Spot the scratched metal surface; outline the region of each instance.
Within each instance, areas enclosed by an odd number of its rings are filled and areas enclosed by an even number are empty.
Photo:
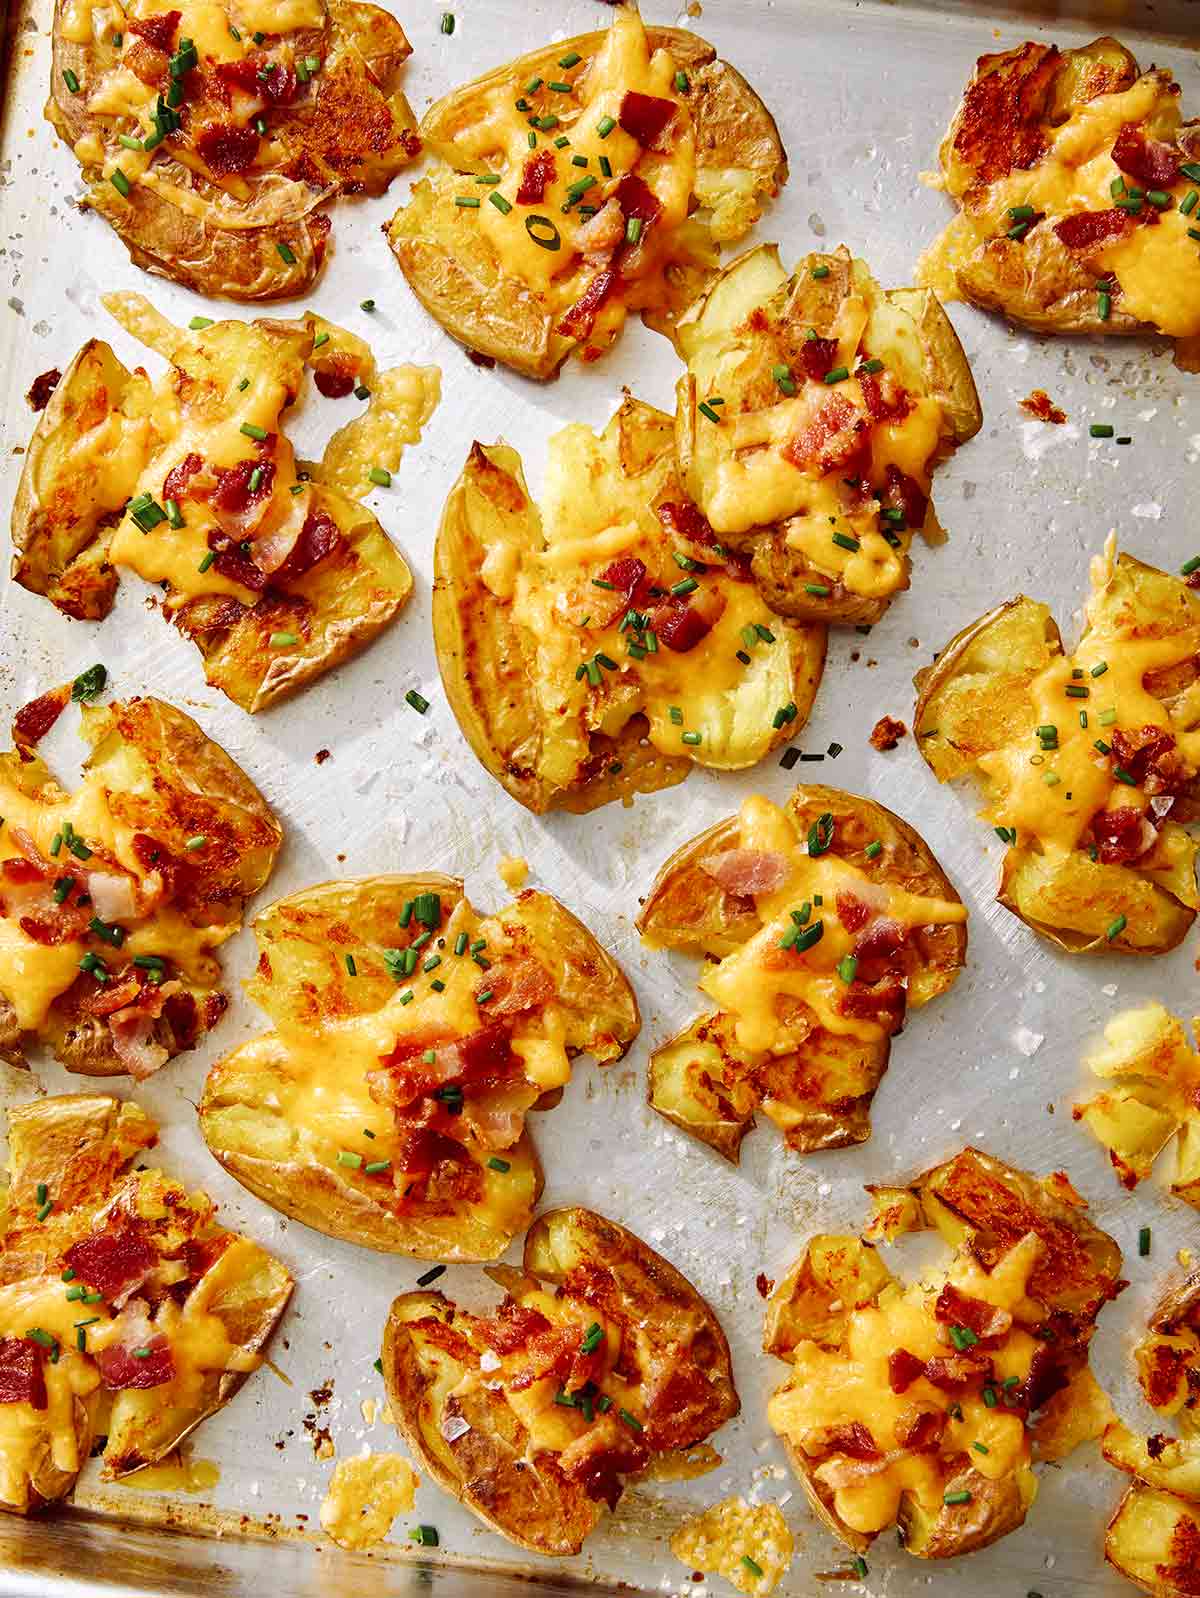
[[[408,189],[403,175],[386,198],[336,209],[332,259],[310,304],[372,338],[379,359],[441,364],[443,404],[375,509],[417,573],[417,597],[396,626],[364,655],[289,704],[252,720],[203,683],[198,654],[146,609],[146,589],[126,578],[114,614],[100,626],[70,622],[21,589],[0,589],[0,713],[101,659],[118,694],[152,691],[184,706],[245,765],[284,820],[287,842],[268,896],[337,874],[415,868],[462,873],[480,904],[503,902],[494,864],[502,852],[528,856],[533,879],[580,913],[623,961],[640,994],[645,1030],[627,1060],[606,1074],[582,1062],[560,1108],[533,1124],[547,1172],[546,1205],[581,1201],[630,1225],[683,1268],[718,1310],[732,1342],[743,1415],[717,1438],[725,1462],[705,1480],[634,1490],[576,1560],[557,1567],[519,1554],[425,1484],[412,1517],[440,1527],[442,1555],[383,1549],[368,1564],[292,1541],[240,1543],[234,1535],[244,1514],[284,1535],[313,1528],[332,1464],[317,1460],[304,1422],[310,1390],[332,1381],[333,1399],[317,1416],[341,1456],[396,1442],[385,1424],[366,1425],[361,1401],[383,1396],[372,1367],[388,1302],[422,1267],[334,1243],[280,1218],[225,1177],[200,1142],[192,1108],[210,1060],[258,1030],[262,1018],[241,998],[205,1048],[166,1067],[138,1096],[163,1122],[163,1162],[214,1192],[227,1220],[281,1253],[300,1284],[274,1355],[293,1386],[264,1371],[198,1435],[196,1453],[219,1462],[221,1480],[202,1506],[83,1479],[76,1498],[99,1519],[74,1518],[63,1530],[0,1527],[0,1592],[248,1592],[265,1581],[292,1593],[335,1593],[368,1579],[381,1591],[498,1592],[500,1571],[673,1591],[705,1594],[665,1546],[681,1515],[733,1491],[781,1502],[799,1544],[783,1593],[808,1595],[843,1558],[808,1513],[764,1421],[765,1398],[784,1370],[761,1357],[757,1271],[778,1277],[810,1230],[853,1228],[864,1218],[862,1183],[905,1177],[971,1141],[1037,1172],[1063,1166],[1126,1248],[1133,1286],[1104,1316],[1094,1356],[1124,1415],[1145,1427],[1129,1374],[1129,1347],[1196,1219],[1152,1181],[1126,1198],[1068,1108],[1083,1087],[1079,1051],[1116,1008],[1152,996],[1187,1007],[1196,939],[1160,962],[1068,961],[992,903],[999,854],[968,793],[936,788],[909,739],[891,755],[873,752],[866,737],[881,712],[911,718],[911,675],[958,626],[1021,587],[1050,601],[1070,633],[1092,554],[1111,528],[1138,557],[1173,567],[1194,550],[1200,379],[1179,373],[1163,343],[1036,339],[960,306],[953,309],[984,400],[984,431],[939,473],[935,498],[949,542],[917,554],[914,586],[869,638],[836,635],[805,749],[843,743],[841,758],[796,770],[881,799],[921,828],[971,908],[971,961],[952,993],[912,1019],[874,1104],[874,1139],[861,1149],[803,1159],[785,1154],[769,1127],[749,1137],[736,1170],[655,1118],[643,1104],[646,1053],[695,1011],[692,964],[642,951],[631,929],[638,897],[667,853],[758,789],[781,801],[794,781],[772,761],[742,778],[695,776],[684,788],[585,818],[527,816],[474,763],[440,692],[428,622],[433,541],[441,503],[474,437],[516,443],[537,486],[549,432],[573,419],[603,425],[625,385],[669,407],[677,364],[667,343],[633,325],[608,361],[543,388],[474,367],[420,310],[385,250],[378,228]],[[1094,33],[1072,5],[1003,10],[785,0],[708,0],[697,26],[742,68],[777,114],[791,159],[791,182],[759,233],[782,242],[785,258],[845,240],[886,284],[906,283],[915,256],[949,215],[944,199],[919,183],[975,55],[1032,34],[1080,43]],[[6,517],[33,419],[22,398],[32,379],[98,332],[128,361],[139,354],[98,304],[108,288],[141,289],[179,322],[211,305],[137,272],[102,221],[74,210],[76,165],[39,119],[48,76],[50,0],[14,20],[0,194],[0,335],[4,352],[0,502]],[[872,1594],[957,1593],[967,1578],[981,1595],[1117,1593],[1123,1584],[1101,1564],[1101,1529],[1123,1480],[1090,1451],[1044,1473],[1028,1525],[960,1567],[927,1567],[880,1538],[865,1586]],[[458,0],[455,35],[440,35],[441,0],[409,0],[397,9],[415,47],[406,86],[416,108],[503,57],[605,21],[593,0]],[[1195,4],[1094,6],[1149,61],[1172,64],[1193,111],[1200,111]],[[9,1095],[86,1086],[40,1058],[32,1077],[8,1081]],[[1025,418],[1016,402],[1039,385],[1069,412],[1056,429]],[[78,748],[69,715],[49,748],[63,775],[73,777]],[[300,438],[317,437],[346,411],[324,401],[301,416]],[[224,951],[231,986],[251,968],[253,940],[245,933]],[[1088,440],[1093,419],[1134,434],[1131,450]],[[477,1271],[453,1267],[443,1284],[452,1295],[477,1293]],[[402,704],[413,685],[432,701],[423,720]],[[1155,1229],[1151,1260],[1135,1257],[1140,1225]],[[171,1540],[152,1530],[170,1522],[203,1534]],[[681,20],[648,3],[653,20]]]

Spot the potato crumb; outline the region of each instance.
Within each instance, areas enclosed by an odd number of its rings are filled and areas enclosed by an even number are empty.
[[[789,1566],[794,1548],[793,1537],[779,1508],[773,1504],[750,1506],[738,1495],[715,1504],[699,1516],[685,1521],[672,1536],[670,1545],[673,1555],[692,1570],[720,1574],[742,1593],[760,1595],[772,1592]]]
[[[878,720],[869,737],[869,741],[873,748],[882,752],[893,750],[907,733],[905,722],[889,716],[884,716]]]
[[[397,1514],[412,1509],[419,1479],[407,1460],[396,1454],[374,1454],[369,1451],[338,1463],[319,1513],[322,1527],[340,1547],[350,1550],[361,1550],[375,1545],[387,1536]]]
[[[498,862],[497,871],[501,879],[510,890],[516,892],[523,888],[529,876],[529,864],[523,857],[503,855]]]
[[[1036,389],[1019,402],[1022,409],[1040,421],[1056,425],[1065,423],[1067,419],[1066,413],[1052,401],[1044,389]]]

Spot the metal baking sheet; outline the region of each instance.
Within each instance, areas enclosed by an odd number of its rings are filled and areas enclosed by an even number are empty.
[[[647,1052],[698,1009],[693,963],[643,951],[631,928],[640,895],[669,851],[759,790],[781,801],[794,781],[773,759],[745,777],[694,776],[682,789],[588,816],[529,817],[472,759],[441,694],[430,637],[432,546],[442,501],[474,438],[515,443],[538,485],[549,433],[573,419],[603,426],[625,386],[669,408],[678,366],[667,342],[633,324],[608,360],[545,387],[474,366],[417,306],[378,233],[409,185],[403,174],[387,198],[337,207],[331,261],[309,304],[371,338],[379,358],[441,365],[444,398],[423,439],[373,506],[417,573],[417,596],[398,624],[362,656],[291,702],[253,720],[203,683],[198,654],[148,610],[148,589],[127,577],[113,615],[100,626],[70,622],[20,588],[0,589],[0,709],[5,717],[36,693],[102,659],[117,693],[153,692],[181,704],[247,768],[284,820],[287,841],[267,897],[341,873],[433,868],[463,874],[477,903],[502,903],[496,858],[513,853],[602,936],[636,982],[645,1028],[629,1058],[606,1073],[580,1062],[560,1108],[532,1122],[547,1172],[546,1205],[581,1201],[631,1226],[682,1268],[716,1306],[732,1342],[743,1413],[716,1438],[724,1462],[703,1480],[634,1488],[573,1562],[521,1555],[426,1483],[411,1518],[439,1526],[439,1555],[397,1541],[365,1560],[311,1547],[333,1461],[315,1457],[314,1437],[327,1432],[337,1456],[398,1446],[390,1427],[363,1414],[383,1393],[372,1365],[388,1303],[423,1267],[338,1244],[278,1217],[228,1179],[202,1147],[192,1109],[210,1060],[260,1029],[262,1018],[242,997],[202,1051],[173,1062],[137,1094],[162,1121],[162,1160],[218,1197],[226,1220],[280,1253],[298,1277],[298,1293],[272,1353],[288,1383],[265,1369],[195,1438],[195,1455],[218,1462],[221,1481],[200,1499],[100,1485],[91,1466],[70,1510],[48,1524],[0,1523],[0,1593],[247,1593],[268,1583],[287,1593],[341,1593],[369,1580],[378,1592],[500,1593],[520,1573],[558,1592],[575,1580],[702,1597],[728,1588],[694,1582],[666,1546],[681,1516],[732,1492],[781,1503],[799,1545],[781,1593],[809,1596],[845,1557],[807,1511],[764,1419],[765,1399],[785,1369],[760,1355],[759,1271],[777,1278],[811,1230],[857,1228],[866,1214],[862,1183],[905,1177],[971,1141],[1037,1172],[1064,1167],[1126,1249],[1130,1288],[1102,1317],[1093,1360],[1124,1417],[1145,1430],[1128,1358],[1150,1301],[1196,1234],[1195,1216],[1154,1181],[1127,1197],[1069,1108],[1084,1086],[1079,1053],[1115,1009],[1153,996],[1187,1009],[1197,940],[1156,962],[1064,959],[993,904],[999,848],[976,816],[974,794],[936,787],[909,739],[885,755],[866,742],[880,713],[911,719],[911,675],[959,625],[1021,588],[1050,601],[1068,633],[1077,622],[1089,558],[1112,528],[1136,556],[1172,567],[1194,552],[1200,380],[1177,371],[1164,342],[1037,339],[961,306],[953,309],[984,400],[984,431],[939,472],[935,497],[948,542],[917,551],[914,585],[869,637],[837,633],[803,749],[845,752],[796,772],[880,798],[920,828],[971,907],[971,961],[952,993],[912,1018],[873,1106],[874,1139],[860,1149],[799,1159],[766,1126],[748,1139],[736,1169],[651,1114],[643,1100]],[[976,55],[1034,36],[1072,43],[1118,29],[1143,60],[1172,65],[1193,111],[1200,111],[1199,8],[1193,3],[1028,7],[819,0],[709,0],[684,15],[647,0],[651,20],[697,27],[746,73],[780,120],[792,179],[758,234],[781,242],[785,259],[844,240],[887,285],[907,283],[916,254],[948,218],[947,202],[920,181]],[[136,271],[104,223],[75,209],[76,165],[40,119],[48,76],[50,0],[14,12],[0,175],[1,503],[7,516],[33,418],[22,398],[32,379],[99,333],[127,360],[143,358],[98,304],[109,288],[139,289],[179,322],[212,305]],[[1041,1469],[1041,1495],[1025,1527],[963,1563],[940,1568],[907,1558],[889,1533],[871,1550],[867,1592],[956,1594],[968,1579],[979,1596],[1114,1594],[1128,1589],[1101,1561],[1102,1525],[1124,1482],[1087,1449],[1060,1468]],[[395,0],[415,48],[406,85],[415,108],[513,53],[606,22],[596,0]],[[44,1058],[5,1082],[10,1098],[82,1086]],[[1069,413],[1061,428],[1027,419],[1017,401],[1040,386]],[[47,752],[73,778],[79,751],[68,715]],[[246,933],[223,951],[231,988],[255,958]],[[324,401],[301,416],[302,443],[344,412]],[[478,1296],[479,1271],[461,1266],[442,1282],[453,1296]],[[1092,420],[1134,435],[1130,450],[1088,440]],[[411,686],[432,701],[424,719],[403,704]],[[1153,1255],[1137,1258],[1140,1226],[1153,1226]],[[457,13],[453,36],[438,31],[447,4]]]

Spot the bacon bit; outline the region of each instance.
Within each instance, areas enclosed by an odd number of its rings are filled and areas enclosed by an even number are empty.
[[[662,604],[652,613],[651,624],[661,644],[677,653],[690,652],[712,629],[726,607],[727,601],[725,594],[714,587],[700,588],[689,596],[674,596]]]
[[[925,1362],[924,1377],[933,1385],[946,1392],[960,1393],[977,1380],[989,1378],[992,1371],[992,1361],[987,1357],[968,1352],[960,1352],[932,1358]]]
[[[253,165],[258,152],[259,136],[253,127],[227,124],[209,124],[196,140],[196,150],[213,174],[220,176],[243,173]]]
[[[880,375],[859,370],[856,374],[868,413],[873,421],[899,421],[909,414],[914,402],[908,392],[892,373],[887,371]]]
[[[513,1391],[524,1391],[538,1381],[552,1376],[567,1392],[577,1391],[595,1378],[599,1371],[600,1357],[598,1353],[585,1355],[580,1352],[581,1332],[577,1327],[547,1325],[546,1329],[536,1332],[525,1347],[526,1361],[505,1383]]]
[[[1141,810],[1130,806],[1123,806],[1113,810],[1099,812],[1092,820],[1092,831],[1097,843],[1100,862],[1108,864],[1127,864],[1138,858],[1157,842],[1157,832]]]
[[[126,30],[144,39],[155,49],[165,54],[170,52],[181,17],[180,11],[173,10],[162,14],[155,15],[141,19],[126,18],[124,26]]]
[[[665,1372],[660,1371],[644,1383],[642,1391],[646,1409],[644,1440],[654,1450],[682,1448],[707,1435],[714,1427],[714,1412],[720,1411],[721,1395],[700,1367],[687,1356],[674,1352],[674,1361]]]
[[[1026,169],[1034,165],[1047,146],[1041,123],[1050,87],[1062,61],[1058,48],[1029,41],[1014,51],[980,57],[974,77],[964,94],[953,151],[972,169],[975,180],[985,184],[1007,175],[1013,168]]]
[[[119,1230],[97,1232],[73,1244],[63,1255],[64,1261],[80,1281],[101,1294],[110,1305],[120,1308],[126,1298],[140,1287],[159,1259],[147,1238],[145,1225],[120,1217]]]
[[[19,749],[31,749],[51,730],[70,699],[71,687],[69,683],[51,690],[20,708],[14,717],[12,724],[12,738]]]
[[[298,80],[292,66],[283,60],[275,62],[273,70],[266,72],[262,70],[268,63],[268,55],[255,53],[237,61],[221,63],[215,68],[215,78],[223,99],[227,97],[231,89],[236,88],[253,97],[263,97],[275,105],[289,105],[296,95]]]
[[[733,848],[701,859],[700,866],[705,873],[716,881],[723,890],[738,897],[747,897],[776,891],[787,881],[791,871],[789,858],[780,852],[742,848]]]
[[[1172,734],[1152,724],[1146,724],[1139,730],[1130,732],[1117,727],[1112,734],[1111,744],[1115,761],[1149,792],[1170,791],[1165,780],[1159,787],[1151,786],[1151,773],[1168,780],[1178,775],[1167,758],[1175,752],[1176,742]]]
[[[275,463],[268,459],[260,461],[246,459],[229,468],[217,468],[217,485],[211,496],[211,503],[217,510],[238,514],[245,512],[249,507],[270,497],[276,472]],[[258,447],[268,454],[274,441],[273,434]],[[251,488],[251,479],[256,471],[260,473],[256,487]]]
[[[295,580],[329,557],[343,542],[341,533],[331,517],[324,510],[313,510],[307,517],[296,542],[286,558],[273,574],[274,582],[279,583]]]
[[[898,509],[903,512],[906,526],[914,529],[922,527],[925,521],[928,505],[928,498],[917,482],[893,465],[888,465],[884,492],[879,496],[881,505],[887,508]]]
[[[506,1296],[494,1318],[479,1320],[477,1328],[483,1341],[499,1355],[504,1356],[514,1352],[528,1344],[534,1337],[550,1329],[552,1323],[537,1310],[520,1305]]]
[[[1056,1353],[1043,1344],[1035,1350],[1031,1362],[1029,1374],[1021,1384],[1012,1390],[1008,1400],[1011,1405],[1024,1408],[1030,1412],[1040,1409],[1057,1393],[1068,1385],[1069,1374]]]
[[[314,370],[314,383],[319,392],[326,398],[343,398],[355,389],[358,379],[357,364],[352,356],[345,353],[340,353],[332,355],[324,366]]]
[[[600,581],[611,586],[621,597],[623,609],[633,608],[643,609],[649,597],[649,589],[652,585],[648,577],[647,569],[643,562],[635,557],[624,557],[612,563],[600,573]]]
[[[811,339],[805,339],[799,346],[800,364],[806,376],[814,382],[823,382],[825,376],[836,364],[839,343],[833,339],[816,337]]]
[[[894,1393],[903,1393],[916,1380],[924,1374],[924,1362],[906,1349],[901,1348],[890,1355],[888,1361],[889,1383]]]
[[[623,97],[618,118],[619,125],[645,149],[654,147],[664,130],[675,116],[677,107],[674,101],[629,90]]]
[[[859,971],[863,971],[868,962],[877,962],[882,969],[903,948],[907,936],[906,929],[890,918],[880,916],[856,940],[853,951],[859,962]]]
[[[547,149],[542,149],[527,159],[524,165],[521,181],[516,196],[516,202],[524,206],[544,203],[546,188],[555,182],[556,164],[553,152]]]
[[[901,1448],[915,1453],[936,1451],[939,1447],[946,1425],[946,1414],[936,1411],[922,1410],[900,1422],[896,1428],[896,1440]]]
[[[1179,180],[1179,152],[1175,146],[1149,137],[1136,125],[1128,124],[1123,126],[1115,142],[1111,153],[1113,161],[1120,170],[1148,188],[1157,189],[1169,188]]]
[[[1054,224],[1054,231],[1064,245],[1074,252],[1086,254],[1125,236],[1137,223],[1125,210],[1115,209],[1086,211],[1073,214]]]
[[[138,1358],[132,1349],[118,1344],[102,1350],[96,1355],[96,1362],[104,1385],[111,1391],[154,1388],[172,1380],[175,1374],[175,1366],[169,1343],[161,1334],[154,1334],[148,1342],[135,1345],[140,1349],[149,1349],[148,1355]]]
[[[27,1402],[36,1410],[42,1411],[47,1408],[47,1395],[44,1375],[42,1350],[37,1343],[25,1338],[0,1337],[0,1404]]]
[[[493,369],[496,364],[495,358],[491,356],[475,350],[466,350],[466,356],[473,365],[486,369]]]
[[[618,279],[616,271],[610,266],[596,274],[577,302],[567,310],[558,323],[557,330],[562,336],[580,339],[585,338],[590,331],[597,315],[616,287]]]
[[[759,1272],[756,1277],[756,1289],[762,1299],[768,1299],[773,1289],[775,1284],[773,1279],[767,1277],[765,1273]]]
[[[401,1108],[452,1083],[478,1086],[511,1080],[520,1067],[519,1058],[512,1052],[510,1027],[497,1023],[483,1027],[463,1038],[439,1042],[408,1039],[398,1044],[381,1063],[381,1070],[369,1072],[367,1078],[374,1099]],[[432,1048],[434,1061],[425,1060],[424,1055]],[[552,997],[552,988],[547,977],[547,994]]]
[[[123,1008],[136,1000],[141,992],[141,985],[136,976],[130,975],[115,985],[98,987],[85,1001],[83,1008],[88,1014],[103,1017]]]
[[[859,446],[859,436],[866,424],[851,403],[840,394],[833,394],[817,410],[814,416],[800,427],[796,434],[781,450],[782,457],[802,472],[818,465],[823,474],[852,459]]]
[[[1067,414],[1052,401],[1046,391],[1040,388],[1034,390],[1025,398],[1020,401],[1020,407],[1039,421],[1052,424],[1064,424],[1067,420]]]
[[[509,1016],[540,1008],[551,1001],[555,995],[555,984],[549,972],[539,963],[529,961],[514,973],[511,966],[497,968],[487,974],[487,982],[494,994],[487,1007],[488,1014],[493,1017]]]
[[[567,1448],[559,1458],[560,1467],[568,1478],[578,1482],[589,1498],[607,1503],[614,1510],[623,1492],[622,1474],[640,1471],[650,1462],[650,1449],[640,1437],[631,1433],[622,1425],[618,1436],[616,1426],[610,1421],[605,1427],[593,1426]]]
[[[662,502],[655,507],[655,513],[665,532],[687,542],[708,549],[718,545],[719,541],[708,520],[691,500]]]
[[[1011,1328],[1013,1317],[1008,1311],[961,1292],[948,1282],[940,1292],[935,1304],[935,1320],[941,1324],[959,1326],[971,1331],[982,1341],[1004,1337]]]
[[[1156,1460],[1161,1457],[1171,1439],[1164,1434],[1154,1434],[1146,1438],[1147,1453],[1151,1459]]]
[[[859,1461],[873,1461],[881,1458],[881,1452],[868,1428],[861,1421],[825,1428],[821,1442],[826,1451],[840,1453]]]
[[[314,756],[314,760],[316,764],[321,765],[331,758],[331,751],[327,748],[322,748],[317,751]]]
[[[163,499],[174,499],[178,501],[188,497],[188,485],[190,480],[203,466],[203,458],[195,452],[188,454],[183,461],[172,468],[166,475],[163,485]]]
[[[907,733],[907,728],[904,722],[889,716],[884,716],[877,721],[869,737],[869,741],[872,747],[881,752],[889,751],[897,747],[898,743]]]
[[[44,410],[60,381],[62,374],[58,368],[52,368],[36,377],[26,395],[26,400],[32,410],[38,412]]]
[[[267,575],[249,559],[241,553],[236,543],[226,534],[215,528],[208,531],[207,546],[217,554],[212,566],[216,571],[230,580],[238,583],[260,594],[267,587]]]
[[[660,216],[662,209],[661,202],[642,178],[635,173],[628,173],[618,183],[615,194],[625,219],[639,219],[648,228]]]
[[[576,247],[583,256],[596,258],[594,264],[605,264],[608,254],[622,242],[626,231],[626,221],[615,195],[609,197],[601,208],[582,225],[576,236]]]
[[[844,891],[839,891],[836,896],[836,908],[839,921],[848,932],[853,933],[857,932],[867,925],[874,912],[870,906],[856,896]]]

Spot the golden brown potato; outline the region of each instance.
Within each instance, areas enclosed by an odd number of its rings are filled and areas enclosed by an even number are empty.
[[[150,1075],[174,1055],[195,1046],[222,1015],[228,1004],[215,951],[239,930],[245,902],[267,881],[282,839],[282,830],[259,791],[231,758],[182,711],[154,698],[82,707],[81,733],[91,749],[75,792],[63,789],[20,732],[51,696],[44,696],[16,717],[17,750],[0,755],[0,1047],[0,1054],[20,1064],[23,1041],[47,1042],[67,1069],[90,1075]],[[68,684],[54,701],[56,715],[71,691]]]
[[[105,305],[125,328],[169,361],[158,381],[124,367],[106,343],[91,339],[76,356],[39,420],[23,468],[12,517],[15,580],[76,618],[98,619],[110,610],[121,566],[163,588],[162,610],[201,650],[208,680],[248,711],[264,709],[357,653],[393,621],[412,593],[412,574],[373,515],[357,500],[371,488],[370,469],[396,470],[404,444],[416,442],[438,399],[438,369],[401,367],[377,375],[367,345],[321,319],[207,323],[187,331],[174,328],[139,295],[109,295]],[[324,395],[345,395],[357,382],[372,387],[370,408],[332,438],[324,462],[301,468],[282,429],[282,417],[303,386],[306,365]]]
[[[921,1558],[951,1558],[990,1544],[1022,1523],[1037,1491],[1031,1466],[1032,1416],[1084,1375],[1096,1314],[1121,1289],[1119,1248],[1082,1215],[1083,1202],[1061,1175],[1039,1180],[970,1148],[920,1176],[908,1189],[919,1211],[910,1223],[936,1227],[954,1252],[949,1263],[908,1286],[892,1276],[870,1247],[856,1237],[814,1237],[768,1302],[763,1349],[791,1365],[791,1373],[769,1402],[768,1415],[818,1516],[850,1548],[861,1555],[879,1532],[896,1523],[907,1551]]]
[[[753,576],[771,608],[796,619],[832,624],[872,624],[880,618],[895,595],[909,585],[911,542],[918,530],[939,536],[929,497],[933,467],[979,430],[982,417],[970,369],[956,333],[934,295],[925,289],[883,290],[845,248],[802,258],[790,275],[783,270],[776,245],[759,245],[731,263],[680,320],[675,333],[689,370],[677,385],[676,446],[683,485],[720,537],[751,556]]]
[[[135,265],[208,295],[260,301],[296,296],[311,287],[325,256],[331,220],[324,208],[341,193],[384,193],[396,172],[421,151],[413,115],[397,84],[399,69],[411,51],[402,28],[387,11],[361,0],[300,0],[286,8],[236,5],[144,16],[97,12],[55,0],[51,91],[45,115],[79,161],[88,188],[85,205],[105,218],[125,244]]]
[[[333,881],[300,891],[266,908],[253,923],[261,959],[246,990],[267,1012],[276,1030],[244,1044],[211,1068],[200,1104],[200,1128],[212,1152],[238,1180],[266,1202],[321,1232],[377,1250],[443,1260],[494,1260],[529,1223],[543,1184],[540,1165],[525,1126],[528,1111],[553,1107],[570,1075],[572,1057],[589,1052],[601,1065],[622,1057],[641,1025],[636,1000],[620,968],[579,921],[551,896],[529,889],[495,915],[483,917],[465,900],[461,880],[433,875]]]
[[[715,825],[668,859],[646,898],[637,926],[647,944],[708,957],[699,987],[718,1007],[652,1054],[649,1079],[649,1103],[665,1117],[733,1160],[758,1108],[781,1129],[789,1147],[803,1153],[861,1143],[870,1136],[870,1103],[887,1065],[891,1036],[901,1028],[908,1005],[920,1006],[951,986],[966,957],[966,910],[925,843],[904,821],[873,801],[820,785],[798,786],[783,811],[758,796],[744,802],[739,816]]]
[[[1200,1510],[1169,1493],[1135,1483],[1130,1486],[1108,1526],[1105,1541],[1105,1558],[1122,1574],[1154,1598],[1192,1598],[1197,1590],[1197,1561],[1200,1556]]]
[[[506,446],[475,446],[445,506],[435,549],[434,635],[446,695],[476,756],[514,798],[538,814],[554,807],[577,811],[681,782],[695,764],[732,771],[755,764],[804,725],[823,670],[826,630],[783,621],[765,605],[740,559],[719,546],[675,478],[670,418],[628,395],[601,435],[575,423],[551,437],[541,510],[531,501],[517,454]]]
[[[1154,331],[1185,340],[1200,334],[1200,258],[1186,235],[1195,218],[1181,207],[1194,184],[1200,159],[1200,125],[1182,122],[1178,85],[1166,68],[1141,72],[1131,52],[1108,36],[1073,51],[1031,41],[999,54],[982,55],[939,151],[943,184],[960,211],[919,264],[917,277],[944,300],[963,298],[1044,333],[1132,333]]]
[[[660,1454],[696,1445],[739,1411],[726,1339],[712,1310],[679,1271],[626,1229],[590,1211],[572,1207],[542,1215],[526,1236],[522,1268],[499,1266],[488,1269],[507,1295],[496,1313],[485,1318],[458,1308],[440,1293],[405,1293],[394,1301],[384,1333],[382,1363],[392,1417],[413,1453],[436,1482],[509,1540],[538,1554],[575,1554],[599,1521],[605,1501],[615,1509],[627,1480],[641,1475]]]
[[[9,1189],[0,1258],[0,1402],[7,1416],[0,1448],[0,1509],[26,1514],[65,1496],[88,1458],[102,1401],[111,1407],[102,1459],[105,1478],[123,1477],[166,1456],[201,1422],[228,1402],[255,1368],[288,1302],[294,1283],[284,1266],[256,1244],[215,1224],[213,1202],[151,1168],[127,1169],[157,1138],[157,1126],[140,1108],[100,1095],[66,1095],[19,1106],[9,1112]]]
[[[1182,579],[1115,552],[1110,545],[1094,562],[1085,630],[1073,654],[1066,654],[1047,607],[1024,597],[1010,601],[961,631],[915,679],[918,695],[913,726],[919,749],[940,781],[974,772],[985,787],[985,814],[1006,846],[998,899],[1034,930],[1068,952],[1159,954],[1178,946],[1190,928],[1197,910],[1194,843],[1182,826],[1196,818],[1200,745],[1195,689],[1200,632],[1200,597]]]
[[[743,237],[787,178],[786,158],[773,120],[749,84],[704,41],[688,31],[644,27],[634,7],[617,11],[608,33],[591,33],[543,48],[476,79],[433,105],[421,123],[421,138],[444,164],[419,184],[385,230],[394,255],[418,298],[448,333],[468,347],[534,379],[552,378],[571,352],[593,361],[617,339],[629,310],[640,310],[647,324],[665,332],[715,270],[718,246]]]

